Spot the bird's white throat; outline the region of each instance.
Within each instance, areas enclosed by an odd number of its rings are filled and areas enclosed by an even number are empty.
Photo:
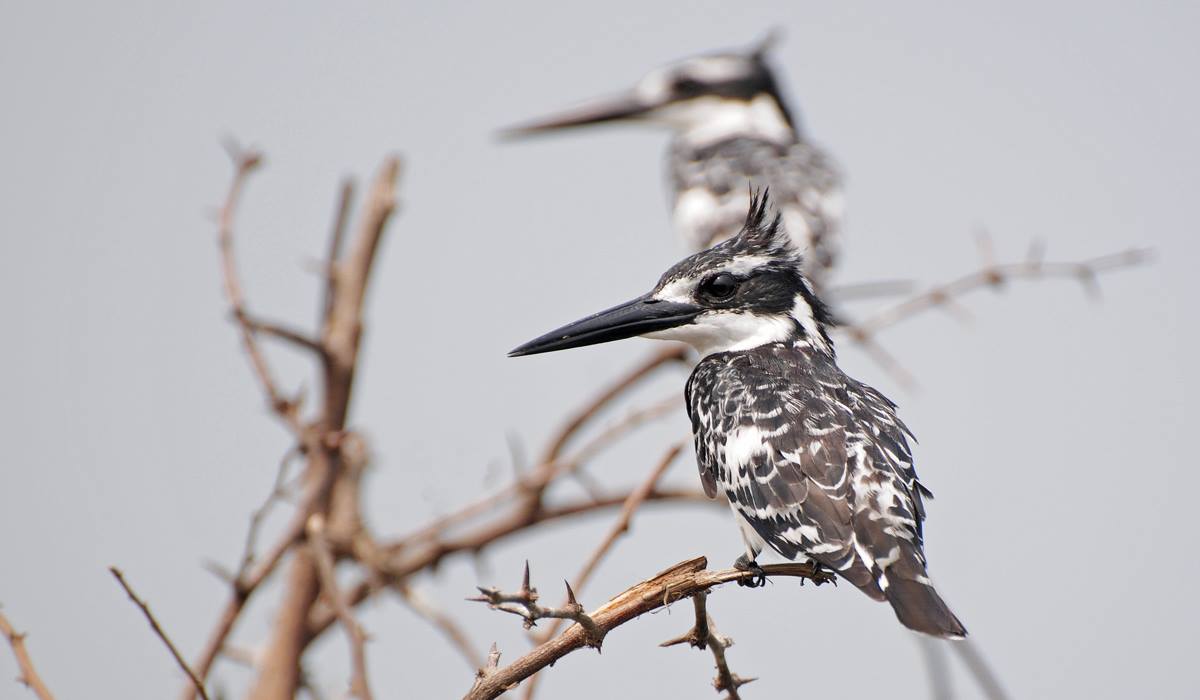
[[[701,148],[725,139],[741,136],[762,138],[779,143],[789,143],[795,139],[795,134],[775,100],[767,95],[759,95],[748,101],[726,98],[710,95],[661,107],[655,116],[677,130],[683,140],[694,147]]]

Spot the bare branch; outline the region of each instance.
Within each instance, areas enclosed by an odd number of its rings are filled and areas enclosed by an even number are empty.
[[[353,674],[350,685],[350,695],[364,700],[372,700],[366,668],[365,646],[367,635],[353,615],[337,583],[333,556],[330,545],[326,537],[324,518],[319,514],[314,514],[308,519],[307,528],[308,540],[312,548],[324,591],[348,636],[350,643],[353,668]]]
[[[323,318],[320,343],[324,350],[321,409],[315,419],[301,433],[308,459],[305,475],[311,505],[299,513],[301,533],[309,515],[318,513],[325,517],[330,531],[348,539],[363,530],[359,502],[359,484],[366,451],[361,460],[348,458],[344,451],[348,434],[346,430],[363,332],[366,294],[377,250],[397,201],[395,191],[400,169],[399,158],[389,156],[380,167],[367,194],[356,230],[346,253],[333,259],[327,280],[328,311]],[[316,561],[310,548],[295,548],[285,586],[284,598],[249,697],[259,700],[284,700],[293,698],[300,682],[301,658],[314,637],[309,635],[309,619],[319,601],[321,584]],[[340,246],[335,240],[330,249],[336,253]]]
[[[162,628],[145,602],[137,596],[125,579],[123,573],[114,566],[110,566],[109,570],[131,600],[141,611],[154,632],[168,649],[178,666],[189,678],[193,684],[197,693],[205,700],[210,700],[203,683],[183,658],[171,640]]]
[[[41,700],[54,700],[54,696],[38,674],[26,647],[25,640],[26,634],[16,632],[7,618],[0,612],[0,631],[7,639],[16,660],[21,673],[17,680],[26,686]]]
[[[915,378],[875,339],[879,332],[929,309],[940,308],[966,321],[971,315],[957,301],[975,290],[988,287],[999,289],[1010,281],[1019,279],[1036,280],[1056,278],[1073,279],[1079,282],[1091,296],[1098,296],[1097,275],[1106,271],[1140,264],[1149,258],[1149,250],[1135,249],[1079,262],[1045,263],[1042,259],[1043,247],[1036,240],[1026,261],[996,265],[990,237],[982,233],[977,237],[982,263],[980,269],[951,281],[928,289],[879,312],[860,322],[840,325],[833,329],[835,333],[841,333],[863,350],[901,385],[910,389],[916,386]]]
[[[404,581],[418,572],[436,567],[445,557],[462,553],[475,554],[506,538],[525,533],[535,527],[565,518],[578,516],[623,505],[629,494],[619,494],[602,500],[586,500],[541,509],[534,514],[518,511],[496,521],[484,524],[479,529],[454,539],[425,542],[417,546],[399,548],[388,559],[371,563],[371,573],[347,592],[350,605],[358,605],[385,588]],[[652,492],[645,498],[646,503],[692,503],[710,507],[718,507],[718,503],[698,491],[687,489],[663,489]],[[322,633],[337,620],[331,611],[323,611],[313,615],[309,622],[309,636],[314,638]]]
[[[351,211],[354,192],[354,180],[346,177],[339,188],[338,203],[329,241],[324,268],[326,279],[325,293],[322,306],[321,318],[322,324],[332,311],[333,301],[336,295],[337,281],[334,272],[336,263],[341,256],[342,247]]]
[[[242,570],[233,581],[231,595],[214,628],[195,668],[199,679],[206,680],[242,612],[252,596],[266,579],[274,572],[293,545],[303,537],[305,525],[320,495],[319,489],[309,489],[288,525],[267,554],[260,559],[257,566]],[[190,684],[182,692],[181,700],[193,700],[195,688]],[[315,447],[309,431],[305,438],[310,450]],[[255,527],[252,517],[251,528]],[[247,542],[251,539],[248,533]]]
[[[243,311],[239,317],[235,309],[235,316],[239,322],[255,333],[269,336],[293,345],[301,349],[310,351],[319,356],[323,356],[325,351],[322,345],[315,340],[305,335],[301,332],[278,323],[256,318]]]
[[[540,505],[540,497],[553,481],[564,474],[575,474],[584,463],[615,443],[635,429],[663,415],[678,405],[680,399],[676,394],[668,398],[641,409],[632,411],[606,428],[582,446],[573,455],[549,464],[541,464],[534,473],[519,476],[514,483],[465,506],[454,512],[437,518],[419,529],[383,546],[389,551],[396,552],[421,540],[444,536],[445,532],[453,527],[512,502],[524,494],[535,494]]]
[[[244,581],[255,559],[256,553],[258,534],[263,522],[272,509],[285,495],[285,487],[289,467],[293,459],[299,455],[299,450],[293,446],[286,451],[280,461],[272,487],[271,491],[263,502],[251,515],[241,559],[235,581]]]
[[[488,603],[490,608],[518,615],[523,618],[525,629],[532,629],[540,619],[564,619],[573,621],[582,627],[585,632],[585,645],[600,650],[605,634],[577,601],[569,583],[566,583],[567,603],[558,608],[545,607],[537,604],[538,596],[536,589],[530,587],[530,569],[526,561],[521,588],[515,593],[505,593],[496,588],[479,587],[480,596],[468,598],[468,600]]]
[[[692,596],[695,613],[695,624],[687,633],[662,643],[660,647],[667,647],[687,642],[693,648],[709,649],[713,655],[717,671],[713,684],[717,692],[727,692],[727,700],[740,700],[739,688],[743,685],[753,682],[756,678],[741,678],[729,669],[725,651],[733,645],[733,640],[720,634],[716,629],[714,622],[707,612],[706,603],[708,591],[702,591]]]
[[[643,483],[629,494],[616,521],[604,539],[588,559],[575,579],[575,589],[583,590],[598,565],[613,547],[619,538],[629,530],[634,515],[640,507],[653,492],[668,469],[682,451],[684,444],[677,444],[670,447]]]
[[[481,670],[474,685],[465,696],[465,700],[477,700],[494,698],[564,656],[589,644],[598,634],[603,635],[643,614],[666,606],[676,601],[725,583],[752,578],[753,573],[733,568],[709,571],[704,556],[674,565],[648,580],[633,586],[586,616],[595,624],[598,632],[589,632],[579,625],[574,625],[559,636],[540,645],[507,666]],[[768,576],[794,576],[821,582],[832,580],[832,575],[815,572],[810,564],[793,564],[764,565],[763,572]],[[491,602],[491,589],[484,589],[485,600]]]
[[[240,329],[242,344],[272,410],[288,425],[295,430],[299,429],[295,403],[284,395],[278,387],[266,358],[259,346],[253,328],[247,323],[248,313],[237,267],[233,244],[233,227],[236,209],[248,177],[262,162],[261,154],[252,150],[242,150],[230,144],[228,148],[235,167],[235,173],[227,196],[218,216],[218,241],[221,257],[225,295]]]
[[[1148,260],[1150,252],[1146,249],[1135,249],[1076,262],[1062,262],[1048,263],[1041,260],[1040,248],[1034,247],[1028,260],[1006,264],[992,263],[990,244],[981,243],[985,256],[983,265],[980,269],[951,281],[931,288],[880,312],[848,328],[851,338],[858,342],[860,336],[868,338],[887,328],[928,309],[946,306],[972,292],[986,287],[999,288],[1014,280],[1072,279],[1080,282],[1088,290],[1094,283],[1096,276],[1104,272],[1138,265]]]

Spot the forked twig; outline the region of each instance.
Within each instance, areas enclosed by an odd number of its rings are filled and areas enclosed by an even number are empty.
[[[713,685],[718,692],[727,692],[727,700],[740,700],[739,688],[743,685],[753,682],[756,678],[743,678],[733,673],[729,667],[725,652],[733,644],[733,640],[720,634],[716,629],[714,622],[707,612],[706,603],[708,591],[702,591],[692,596],[695,614],[695,622],[692,628],[683,635],[661,643],[660,647],[669,647],[683,643],[687,643],[694,648],[709,649],[713,656],[716,666],[717,674],[713,681]]]
[[[544,619],[568,619],[578,624],[584,631],[584,638],[586,646],[601,649],[606,630],[602,630],[577,601],[570,584],[566,581],[567,602],[563,606],[555,608],[542,606],[537,603],[539,597],[536,589],[530,586],[530,570],[526,561],[521,587],[516,593],[506,593],[496,588],[477,587],[481,595],[467,600],[486,603],[493,609],[518,615],[523,618],[525,628],[530,629],[536,625],[537,621]]]

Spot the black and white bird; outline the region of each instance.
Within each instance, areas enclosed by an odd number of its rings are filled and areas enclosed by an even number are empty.
[[[747,551],[734,565],[762,574],[756,559],[766,545],[787,559],[810,560],[829,569],[877,601],[888,601],[905,627],[939,637],[962,638],[967,631],[931,585],[923,549],[924,498],[932,495],[917,479],[908,440],[912,436],[896,414],[896,405],[876,390],[842,373],[826,328],[828,313],[802,273],[802,258],[764,195],[753,197],[740,234],[671,267],[648,294],[550,332],[511,351],[514,357],[589,345],[636,336],[683,341],[693,346],[702,357],[688,380],[685,394],[703,487],[708,497],[725,496],[738,519]]]
[[[805,255],[807,276],[816,291],[822,291],[836,262],[837,242],[842,214],[841,175],[827,154],[808,140],[784,98],[766,56],[771,36],[748,52],[726,52],[689,58],[650,72],[628,92],[508,130],[509,136],[522,136],[615,121],[632,121],[669,127],[674,133],[667,157],[668,183],[672,192],[674,225],[690,249],[698,251],[738,233],[749,201],[751,187],[771,189],[786,226]]]

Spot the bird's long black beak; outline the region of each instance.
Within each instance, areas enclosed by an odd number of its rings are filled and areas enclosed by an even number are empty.
[[[522,345],[509,352],[509,358],[542,353],[614,341],[686,324],[696,318],[705,309],[690,304],[660,301],[646,295],[566,325]]]
[[[555,115],[500,130],[500,136],[507,139],[524,137],[574,127],[600,123],[639,118],[648,112],[653,108],[630,93],[593,101]]]

